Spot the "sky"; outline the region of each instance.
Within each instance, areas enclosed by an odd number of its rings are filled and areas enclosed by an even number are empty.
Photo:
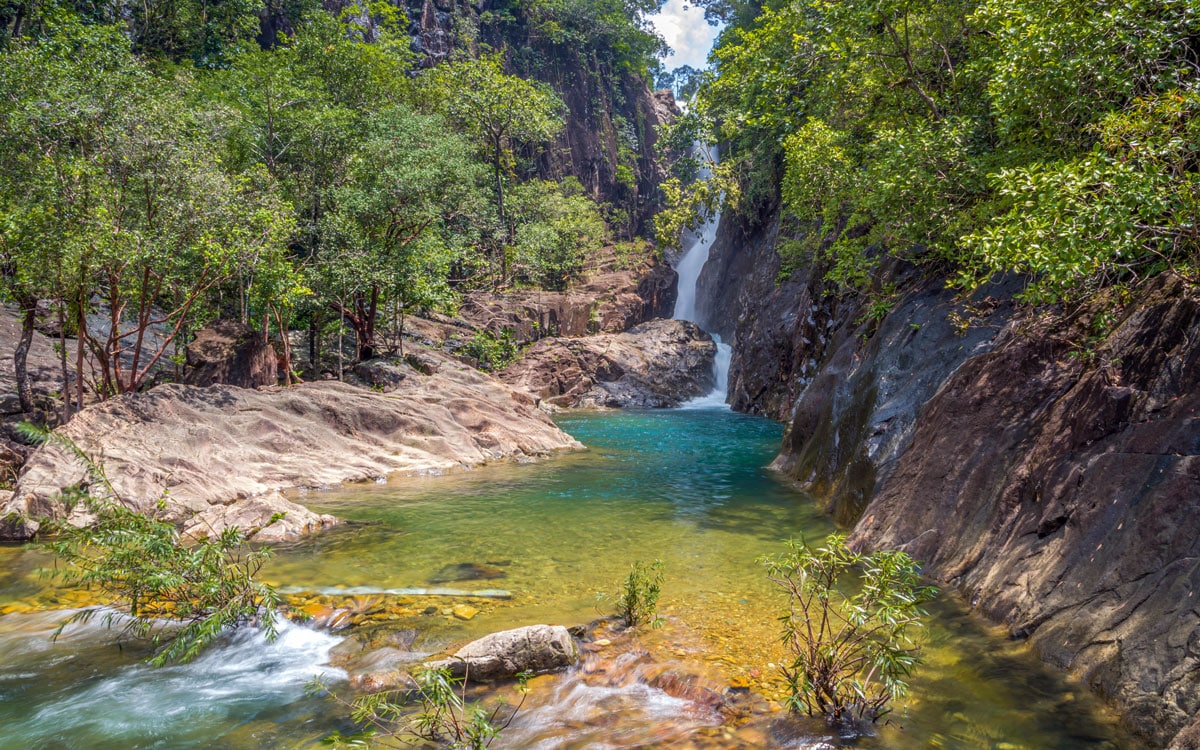
[[[668,0],[659,13],[650,19],[658,31],[665,39],[674,53],[663,61],[667,71],[683,65],[689,65],[695,68],[706,68],[706,57],[719,30],[715,27],[708,25],[704,18],[704,9],[685,0]]]

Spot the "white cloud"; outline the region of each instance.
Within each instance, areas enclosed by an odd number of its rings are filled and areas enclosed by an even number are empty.
[[[706,67],[706,59],[719,29],[710,25],[705,21],[703,8],[685,0],[668,0],[660,12],[650,18],[656,29],[664,38],[674,53],[664,60],[665,67],[669,70],[684,65],[700,68]]]

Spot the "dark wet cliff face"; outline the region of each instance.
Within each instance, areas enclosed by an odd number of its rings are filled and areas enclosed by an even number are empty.
[[[703,322],[735,344],[730,374],[730,399],[734,409],[762,414],[785,422],[787,430],[776,466],[825,500],[840,523],[851,525],[906,446],[921,408],[954,369],[971,356],[987,350],[1011,307],[1002,288],[984,290],[967,304],[955,299],[938,279],[919,279],[907,268],[891,265],[880,276],[906,290],[882,320],[871,320],[861,299],[833,288],[823,280],[823,269],[808,266],[780,279],[780,260],[774,249],[779,236],[778,222],[773,219],[755,230],[733,217],[724,221],[701,279]],[[951,314],[970,315],[968,304],[978,318],[976,326],[963,330],[951,323]]]
[[[1012,289],[990,288],[966,304],[952,298],[937,279],[918,279],[895,267],[882,271],[904,291],[887,314],[875,322],[863,319],[864,304],[828,288],[815,269],[804,269],[777,284],[776,222],[752,231],[731,222],[723,228],[704,276],[715,282],[704,300],[712,329],[735,339],[730,392],[735,408],[781,418],[788,428],[775,466],[825,499],[838,522],[853,528],[852,543],[874,548],[903,548],[925,563],[929,575],[958,586],[976,607],[1029,641],[1046,660],[1076,673],[1115,703],[1150,746],[1165,746],[1198,715],[1200,694],[1200,483],[1200,306],[1182,283],[1164,281],[1115,312],[1107,325],[1098,324],[1095,309],[1067,317],[1015,310],[1009,300]],[[1177,747],[1200,747],[1185,737],[1200,736],[1200,721],[1179,738]],[[953,314],[974,320],[964,334],[950,319]]]

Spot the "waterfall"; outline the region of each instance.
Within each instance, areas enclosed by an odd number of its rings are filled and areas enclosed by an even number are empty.
[[[715,238],[720,219],[721,213],[718,209],[707,220],[703,225],[693,232],[685,232],[685,251],[675,268],[678,275],[677,297],[673,315],[675,319],[697,322],[696,297],[698,280]],[[700,170],[699,179],[708,179],[711,173],[706,166]],[[693,153],[700,152],[703,148],[703,144],[698,143],[693,146]],[[715,146],[710,153],[715,160],[718,156]]]
[[[697,304],[697,289],[699,278],[714,243],[722,212],[718,209],[694,232],[685,234],[685,251],[675,268],[678,275],[676,303],[673,314],[673,318],[698,323]],[[717,349],[714,365],[715,389],[707,395],[695,398],[683,405],[690,408],[726,407],[729,369],[732,353],[731,346],[723,342],[718,335],[713,334]],[[706,166],[701,168],[699,179],[707,179],[712,175]],[[717,146],[711,146],[709,152],[715,161],[718,157]],[[700,152],[704,148],[703,144],[695,143],[693,152]]]

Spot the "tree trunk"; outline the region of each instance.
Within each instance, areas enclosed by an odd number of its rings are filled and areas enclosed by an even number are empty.
[[[85,338],[87,330],[85,292],[80,290],[78,302],[78,316],[76,362],[76,391],[77,399],[76,410],[81,411],[84,407],[84,379],[83,375],[85,352]]]
[[[60,300],[58,306],[59,345],[60,365],[62,381],[61,393],[62,397],[61,423],[65,424],[70,420],[72,412],[71,403],[68,355],[66,347],[66,318],[67,306],[65,300]]]
[[[505,214],[502,166],[501,159],[501,142],[498,137],[493,144],[494,173],[496,188],[499,220],[504,228],[505,244],[510,246],[513,241],[513,233]],[[499,256],[497,264],[500,270],[500,286],[504,286],[507,280],[508,271],[507,264],[507,248],[503,246],[498,249]]]
[[[343,341],[344,334],[345,320],[344,309],[339,304],[339,322],[337,342],[338,374],[338,379],[341,383],[344,379],[344,339]]]
[[[339,311],[340,321],[348,322],[355,334],[356,348],[356,356],[359,362],[373,358],[375,350],[373,335],[375,321],[374,318],[377,312],[377,291],[373,295],[373,300],[369,306],[366,301],[359,297],[354,300],[352,310],[347,310],[345,306],[338,302],[331,303],[332,307]],[[341,328],[339,328],[339,374],[341,371]]]
[[[33,336],[36,311],[36,298],[24,296],[17,298],[21,306],[22,318],[22,326],[20,339],[14,353],[14,367],[19,401],[22,411],[26,414],[33,414],[34,408],[31,385],[27,368],[27,359]]]
[[[319,336],[318,319],[315,312],[309,315],[308,338],[308,349],[310,368],[310,377],[319,378],[320,369],[318,365],[318,340]]]

